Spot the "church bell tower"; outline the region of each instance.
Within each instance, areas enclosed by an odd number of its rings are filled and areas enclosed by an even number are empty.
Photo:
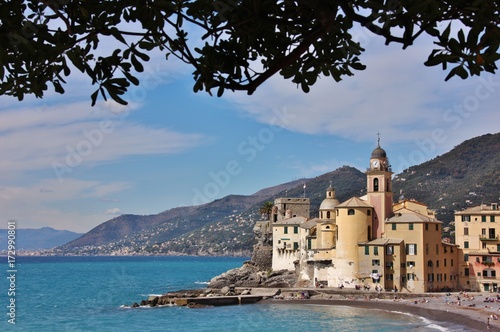
[[[370,166],[366,173],[367,175],[367,198],[368,202],[374,209],[372,233],[373,238],[381,238],[384,231],[385,220],[393,216],[392,206],[393,202],[392,181],[392,171],[385,150],[380,147],[380,137],[378,137],[377,147],[372,152],[370,160]]]

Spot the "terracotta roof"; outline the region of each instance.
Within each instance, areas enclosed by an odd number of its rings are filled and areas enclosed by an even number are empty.
[[[357,197],[353,197],[338,205],[337,208],[357,207],[364,207],[371,208],[372,206],[368,204],[364,201]]]
[[[421,214],[416,212],[409,212],[411,213],[406,213],[398,214],[390,218],[389,218],[388,222],[404,223],[425,222],[435,222],[439,223],[441,222],[437,220]]]
[[[461,211],[457,211],[454,213],[459,215],[464,214],[469,214],[473,213],[478,214],[484,213],[491,214],[492,212],[495,214],[500,214],[500,210],[493,210],[491,205],[486,205],[484,204],[480,206],[471,207]]]
[[[298,217],[294,217],[287,219],[286,219],[273,223],[275,225],[291,225],[289,224],[297,225],[301,224],[307,220],[307,218],[300,216],[296,216]]]

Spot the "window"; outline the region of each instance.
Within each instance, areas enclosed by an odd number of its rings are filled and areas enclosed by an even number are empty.
[[[434,280],[434,274],[432,273],[428,273],[428,281],[433,282]]]
[[[436,224],[435,226],[435,230],[438,231],[439,231],[439,224]]]
[[[294,226],[294,234],[298,234],[298,226]]]
[[[488,232],[489,234],[489,239],[495,239],[496,235],[495,232],[495,228],[489,228]]]
[[[428,267],[433,267],[433,263],[430,259],[427,264]]]
[[[284,234],[288,234],[288,228],[286,225],[284,228]]]
[[[464,271],[464,276],[469,276],[469,268],[465,268]]]
[[[390,269],[393,269],[394,265],[393,262],[386,262],[386,267]]]
[[[453,259],[451,259],[450,262],[451,266],[455,265],[453,263]]]
[[[369,208],[367,211],[367,216],[371,216],[371,211]]]
[[[427,256],[429,253],[429,244],[425,244],[425,252]]]
[[[481,231],[482,236],[485,237],[486,235],[486,229],[484,228],[482,228]]]
[[[439,255],[439,244],[436,244],[435,246],[436,250],[436,254]]]
[[[406,244],[406,254],[409,255],[416,255],[417,253],[417,245],[415,244]]]
[[[380,266],[380,260],[372,260],[372,266]]]
[[[497,251],[496,249],[497,252],[500,251],[500,244],[497,244]]]
[[[298,250],[299,248],[299,243],[298,242],[294,242],[293,245],[293,250]]]
[[[469,255],[468,254],[464,254],[464,261],[468,262],[469,260]]]
[[[482,272],[482,276],[485,277],[496,277],[496,271],[493,269],[484,269]]]
[[[445,258],[443,262],[445,267],[447,266],[447,259]]]
[[[415,267],[415,262],[413,261],[408,261],[406,264],[408,268],[412,268]]]
[[[410,230],[414,230],[414,224],[413,223],[409,223],[408,229]]]
[[[408,281],[412,281],[415,280],[415,274],[411,273],[407,274],[407,279]]]
[[[436,260],[436,264],[435,262],[436,265],[434,266],[439,267],[439,260]]]
[[[378,247],[374,247],[374,255],[378,255]]]
[[[310,238],[308,238],[307,247],[308,250],[311,250],[312,248],[312,239]]]
[[[490,217],[490,222],[495,222],[495,217],[496,216],[492,215]]]
[[[365,245],[365,255],[369,255],[369,249],[370,247]]]
[[[326,218],[329,219],[331,218],[330,211],[327,211],[326,214]]]
[[[485,242],[483,242],[482,245],[482,249],[486,249],[486,247],[487,247]]]
[[[468,236],[469,234],[469,229],[468,228],[464,228],[464,235]]]
[[[470,220],[470,215],[462,215],[461,217],[461,221],[464,222],[469,222]]]
[[[348,211],[348,215],[355,215],[355,210],[353,209],[349,209]]]
[[[389,255],[393,255],[394,253],[394,246],[390,245],[386,246],[386,254]]]
[[[481,215],[481,220],[482,222],[486,222],[486,217],[484,214],[482,217]]]
[[[475,261],[476,259],[476,263],[479,263],[480,262],[480,258],[478,257],[476,257]]]
[[[427,231],[429,229],[429,225],[427,222],[425,225],[425,230]]]
[[[374,191],[378,191],[379,189],[379,182],[378,178],[374,178],[373,183]]]
[[[469,242],[468,241],[464,241],[464,248],[467,248],[465,249],[469,248]]]
[[[393,275],[394,274],[387,274],[387,280],[394,280]]]
[[[397,228],[396,223],[392,223],[391,226],[392,224],[392,230],[396,230]]]

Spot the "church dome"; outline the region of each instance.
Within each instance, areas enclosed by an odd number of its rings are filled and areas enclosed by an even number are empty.
[[[325,198],[320,205],[319,210],[333,210],[340,204],[338,200],[334,198]]]
[[[335,209],[336,206],[340,204],[338,200],[335,197],[335,193],[334,189],[331,184],[327,189],[326,194],[326,198],[324,199],[320,205],[319,209],[320,211],[331,210]]]
[[[376,146],[378,147],[376,148],[372,151],[371,158],[386,158],[386,153],[384,149],[383,150],[380,146]]]

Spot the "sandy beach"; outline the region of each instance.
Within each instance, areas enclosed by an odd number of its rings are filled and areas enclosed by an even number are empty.
[[[423,317],[435,322],[446,322],[463,326],[469,331],[500,331],[500,296],[497,300],[497,294],[477,293],[436,293],[414,296],[410,294],[397,293],[391,298],[376,298],[373,293],[355,294],[332,294],[319,292],[308,299],[302,298],[301,292],[288,291],[282,293],[279,299],[268,299],[263,302],[277,304],[282,303],[299,304],[341,305],[404,312]]]

